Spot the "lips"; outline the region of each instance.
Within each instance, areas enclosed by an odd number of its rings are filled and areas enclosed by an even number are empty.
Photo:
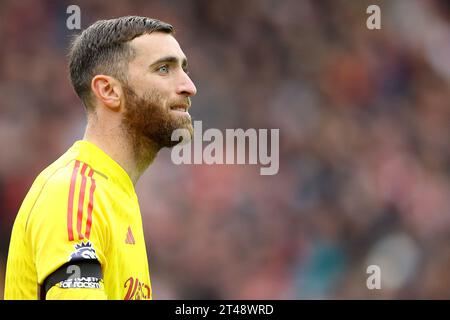
[[[189,115],[188,110],[190,108],[190,104],[186,103],[187,104],[184,103],[180,104],[179,104],[171,106],[170,109],[172,111],[179,114],[179,115],[188,116],[190,117],[190,113]]]
[[[174,106],[170,108],[172,110],[182,112],[187,112],[188,107],[186,106]]]

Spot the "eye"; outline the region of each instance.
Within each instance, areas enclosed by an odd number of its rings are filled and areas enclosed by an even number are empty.
[[[169,69],[168,65],[164,65],[160,66],[157,70],[159,72],[164,73],[168,73]]]

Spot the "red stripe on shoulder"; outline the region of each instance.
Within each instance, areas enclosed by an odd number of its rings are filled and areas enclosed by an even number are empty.
[[[69,241],[73,241],[74,240],[73,231],[73,223],[72,219],[73,215],[73,204],[75,188],[78,170],[79,169],[80,161],[76,160],[72,174],[69,192],[68,202],[67,219],[68,237]]]
[[[89,239],[91,227],[92,225],[92,214],[94,203],[94,192],[96,187],[96,183],[94,178],[93,180],[93,174],[94,172],[92,168],[91,168],[88,176],[91,180],[91,186],[89,194],[88,214],[86,229],[85,235],[87,239]]]
[[[77,224],[77,230],[79,239],[82,240],[84,237],[81,230],[82,226],[83,212],[84,202],[86,183],[86,178],[85,173],[87,168],[87,164],[83,163],[83,165],[81,171],[81,175],[82,179],[81,184],[79,195],[78,207]]]

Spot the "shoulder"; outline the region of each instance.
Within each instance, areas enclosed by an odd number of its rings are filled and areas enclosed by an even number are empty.
[[[67,195],[67,197],[75,196],[76,192],[86,193],[86,188],[98,191],[101,189],[108,189],[103,180],[107,179],[107,178],[87,163],[75,159],[62,163],[54,163],[43,171],[41,173],[36,179],[32,187],[35,191],[39,191],[38,198],[48,193],[55,195],[63,193]]]
[[[38,220],[46,220],[45,225],[52,225],[51,221],[55,222],[60,222],[67,219],[70,224],[73,220],[76,224],[78,218],[83,219],[87,218],[87,214],[91,215],[94,208],[94,198],[98,208],[99,199],[98,194],[103,193],[102,190],[107,188],[97,179],[103,179],[96,174],[94,169],[88,164],[75,159],[64,162],[55,162],[43,171],[36,179],[27,197],[29,202],[26,207],[28,208],[28,214],[27,225],[31,222]]]
[[[36,250],[43,246],[54,246],[55,242],[61,245],[65,243],[68,247],[72,247],[72,242],[87,240],[94,237],[98,246],[99,241],[103,245],[108,235],[108,223],[97,194],[98,188],[95,176],[95,170],[88,164],[75,159],[52,170],[42,172],[40,185],[41,189],[29,214],[26,225],[26,229]]]

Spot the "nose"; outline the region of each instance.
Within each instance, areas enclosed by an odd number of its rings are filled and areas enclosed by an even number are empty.
[[[180,83],[177,88],[177,94],[183,95],[187,97],[191,97],[195,95],[197,91],[196,87],[193,82],[188,75],[184,72],[182,72],[181,80]]]

